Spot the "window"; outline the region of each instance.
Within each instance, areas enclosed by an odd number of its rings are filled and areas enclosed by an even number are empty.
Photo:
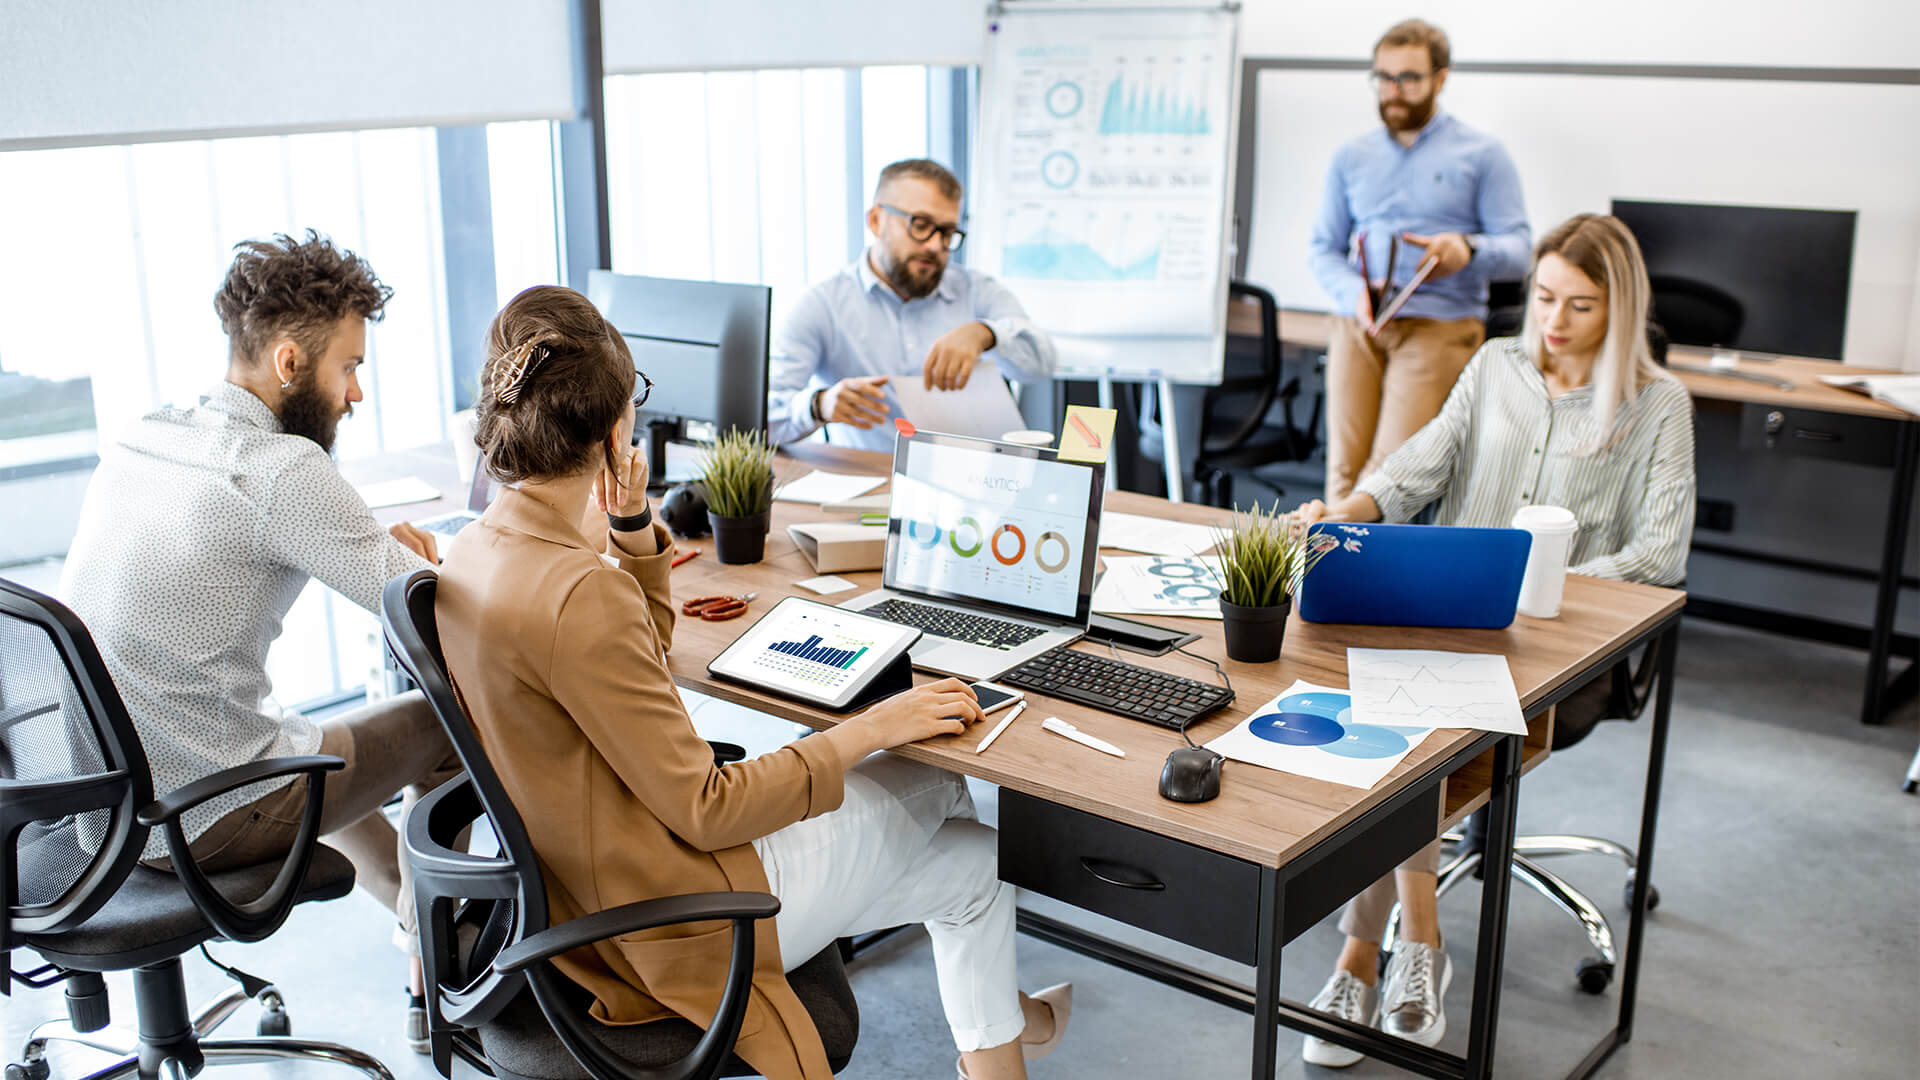
[[[846,265],[865,245],[864,215],[873,178],[884,164],[905,157],[930,156],[952,163],[957,155],[948,132],[952,125],[932,122],[930,104],[946,99],[932,89],[953,78],[953,69],[919,66],[626,75],[606,80],[613,268],[622,273],[771,285],[775,326],[804,290]]]
[[[436,131],[412,128],[0,153],[0,248],[12,257],[0,261],[0,504],[10,507],[8,528],[0,532],[0,573],[46,592],[54,589],[100,444],[120,426],[163,404],[190,404],[225,372],[227,345],[211,303],[238,241],[313,227],[365,257],[395,293],[382,322],[370,326],[368,363],[360,378],[368,399],[339,430],[336,454],[343,461],[445,440],[452,399]],[[495,265],[488,269],[504,291],[558,279],[550,123],[491,124],[488,131]],[[268,664],[279,701],[298,702],[359,686],[378,657],[373,618],[315,583],[293,607]]]

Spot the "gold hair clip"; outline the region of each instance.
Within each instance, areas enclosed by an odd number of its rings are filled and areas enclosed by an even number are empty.
[[[546,357],[547,349],[535,341],[529,340],[504,354],[495,361],[487,384],[501,405],[510,405],[516,401],[527,379]]]

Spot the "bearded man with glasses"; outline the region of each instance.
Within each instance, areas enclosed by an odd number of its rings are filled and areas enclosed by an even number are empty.
[[[945,166],[920,158],[892,163],[882,170],[865,220],[873,241],[855,262],[803,295],[774,343],[769,380],[769,430],[774,444],[793,443],[828,423],[831,442],[890,452],[894,435],[884,423],[893,410],[887,383],[895,377],[919,378],[929,390],[959,390],[966,385],[982,358],[994,360],[999,375],[1022,383],[1050,379],[1056,363],[1053,342],[1033,324],[1014,295],[993,278],[949,262],[966,237],[959,226],[962,185]]]
[[[1484,337],[1489,281],[1521,279],[1529,266],[1531,239],[1517,170],[1501,142],[1437,109],[1437,99],[1449,76],[1450,48],[1445,32],[1417,19],[1390,28],[1375,45],[1370,78],[1383,126],[1342,146],[1334,156],[1311,242],[1313,272],[1338,312],[1355,314],[1335,321],[1326,371],[1327,459],[1326,499],[1340,499],[1435,414]],[[1390,272],[1385,295],[1406,287],[1428,259],[1434,263],[1424,283],[1386,325],[1370,327],[1379,296],[1369,298],[1361,268],[1376,285]]]

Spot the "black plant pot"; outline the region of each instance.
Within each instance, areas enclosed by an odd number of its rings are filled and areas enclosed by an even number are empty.
[[[1229,660],[1247,663],[1264,663],[1276,660],[1281,652],[1286,624],[1292,609],[1292,601],[1290,596],[1280,605],[1261,607],[1246,607],[1220,599],[1226,654]]]
[[[764,557],[765,543],[770,527],[770,510],[739,517],[723,517],[708,510],[708,519],[713,532],[715,553],[721,563],[735,565],[757,563]]]

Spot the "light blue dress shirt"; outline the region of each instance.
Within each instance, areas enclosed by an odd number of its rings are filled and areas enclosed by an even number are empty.
[[[921,378],[929,349],[942,336],[968,322],[982,322],[992,331],[997,342],[982,357],[994,359],[1002,376],[1020,382],[1044,381],[1055,371],[1056,355],[1052,341],[1033,324],[1014,295],[991,277],[950,262],[934,294],[905,302],[873,272],[865,251],[857,261],[806,292],[781,329],[772,351],[769,379],[769,432],[772,443],[782,444],[800,440],[821,426],[810,414],[812,392],[852,376],[875,375]],[[829,428],[831,443],[891,452],[895,432],[889,423],[867,430],[837,423]],[[898,410],[898,403],[888,389],[889,405]]]
[[[1352,251],[1356,234],[1365,234],[1368,272],[1377,283],[1385,276],[1391,235],[1405,232],[1424,234],[1455,232],[1466,235],[1476,251],[1469,265],[1453,275],[1421,285],[1398,315],[1446,320],[1487,317],[1488,281],[1523,279],[1529,267],[1531,240],[1518,173],[1509,155],[1497,140],[1437,111],[1410,146],[1403,147],[1383,126],[1342,146],[1334,156],[1311,241],[1313,274],[1331,299],[1335,314],[1352,314],[1360,294],[1361,276]],[[1393,275],[1397,285],[1411,280],[1425,250],[1403,242]]]

